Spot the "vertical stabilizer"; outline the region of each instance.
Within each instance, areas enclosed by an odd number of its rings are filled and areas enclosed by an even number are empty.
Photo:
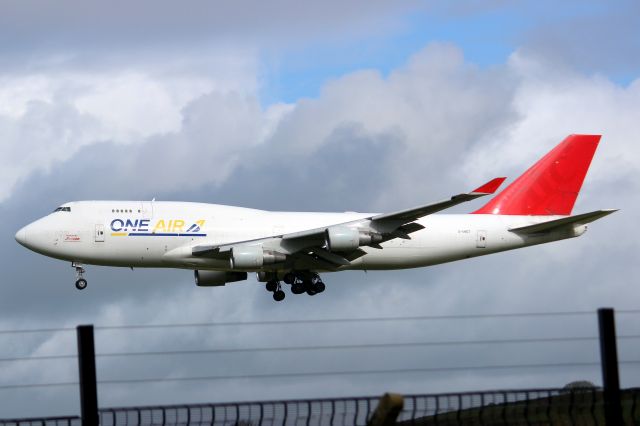
[[[495,197],[489,203],[473,213],[480,214],[527,215],[570,215],[592,159],[601,137],[600,135],[570,135]]]

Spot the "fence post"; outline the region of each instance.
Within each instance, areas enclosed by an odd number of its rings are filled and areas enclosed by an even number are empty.
[[[605,414],[605,423],[607,426],[622,425],[621,397],[619,377],[615,327],[614,312],[613,308],[599,308],[598,313],[600,344],[601,359],[603,382],[603,394]]]
[[[80,396],[82,426],[98,426],[99,422],[98,411],[95,358],[95,353],[93,327],[92,325],[78,325],[77,330],[78,356]]]
[[[380,400],[378,405],[369,422],[368,421],[368,426],[388,426],[395,425],[398,416],[403,408],[404,404],[403,396],[398,394],[385,393]]]

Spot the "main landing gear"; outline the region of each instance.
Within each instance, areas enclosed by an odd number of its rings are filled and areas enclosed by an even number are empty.
[[[285,274],[283,278],[283,282],[291,286],[291,292],[294,294],[301,294],[306,293],[312,296],[324,291],[326,287],[319,275],[317,273],[308,271],[292,271]],[[266,281],[265,287],[267,291],[272,292],[274,301],[281,301],[285,298],[285,294],[282,289],[282,285],[275,273],[266,274],[261,272],[258,276],[261,281]]]
[[[273,299],[278,302],[282,301],[285,297],[285,293],[282,290],[280,282],[276,279],[272,279],[267,282],[265,286],[267,290],[268,291],[273,293]]]
[[[78,290],[82,290],[86,288],[87,286],[87,281],[84,277],[85,270],[82,266],[81,264],[73,262],[71,267],[74,267],[76,271],[76,277],[75,286]]]
[[[286,274],[283,278],[284,282],[291,285],[291,290],[293,294],[301,294],[306,293],[311,296],[315,295],[324,291],[326,287],[319,275],[314,272],[308,272],[306,273],[293,271]]]

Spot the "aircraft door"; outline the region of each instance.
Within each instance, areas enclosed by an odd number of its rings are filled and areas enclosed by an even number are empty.
[[[105,241],[104,230],[104,224],[96,224],[95,227],[95,233],[94,231],[95,239],[94,237],[95,242],[103,242]]]
[[[149,219],[153,218],[153,201],[149,202],[142,202],[140,207],[141,211],[141,215],[143,219]]]
[[[485,230],[478,230],[477,233],[476,247],[479,248],[486,248],[487,241],[487,231]]]

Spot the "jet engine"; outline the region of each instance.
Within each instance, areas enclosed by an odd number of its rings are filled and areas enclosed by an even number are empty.
[[[247,279],[247,272],[236,272],[214,271],[206,271],[194,270],[195,282],[197,286],[223,286],[227,283],[241,281]]]
[[[362,231],[358,229],[345,226],[334,226],[336,227],[327,228],[325,232],[325,240],[328,250],[333,251],[351,251],[356,249],[361,246],[365,245],[376,244],[382,241],[383,237],[378,233]]]
[[[240,246],[231,248],[231,256],[230,260],[232,269],[254,269],[262,267],[264,265],[268,265],[286,261],[286,255],[275,251],[265,250],[260,246]]]

